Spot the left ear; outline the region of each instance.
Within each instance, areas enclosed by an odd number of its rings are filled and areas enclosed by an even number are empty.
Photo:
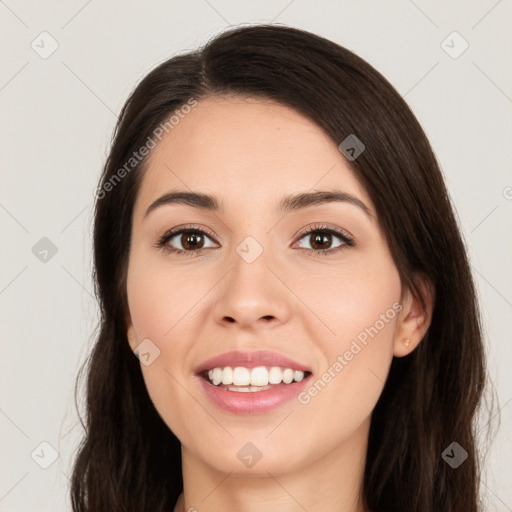
[[[416,273],[413,278],[416,285],[417,291],[406,289],[403,297],[401,301],[402,307],[397,323],[393,352],[395,357],[404,357],[413,351],[419,344],[422,340],[431,324],[433,310],[435,299],[435,290],[429,278],[423,274]],[[409,346],[405,346],[404,340],[409,340]]]

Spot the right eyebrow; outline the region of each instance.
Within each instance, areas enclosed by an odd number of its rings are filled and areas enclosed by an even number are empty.
[[[218,211],[221,209],[219,203],[215,197],[210,195],[195,192],[179,191],[172,191],[163,195],[156,200],[149,206],[144,215],[144,219],[153,211],[159,207],[169,204],[181,204],[188,205],[193,207],[210,211]]]

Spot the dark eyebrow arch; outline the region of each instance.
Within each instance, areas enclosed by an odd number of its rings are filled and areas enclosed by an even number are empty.
[[[287,196],[281,201],[277,210],[283,213],[288,213],[312,206],[316,206],[334,202],[345,202],[356,206],[362,210],[372,221],[374,218],[368,206],[359,199],[345,192],[339,191],[317,191],[313,192],[294,194]],[[207,194],[183,191],[172,191],[163,195],[156,200],[149,206],[144,215],[144,219],[153,211],[161,206],[171,204],[182,204],[209,211],[216,212],[221,211],[221,205],[215,197]]]
[[[161,206],[171,204],[179,204],[188,205],[200,209],[217,212],[221,210],[219,203],[215,197],[203,193],[180,191],[172,191],[163,195],[156,200],[149,206],[144,215],[144,219],[154,210]]]
[[[374,218],[370,208],[361,200],[345,192],[339,191],[314,191],[316,192],[302,193],[288,196],[281,201],[279,208],[282,213],[287,213],[311,206],[315,206],[335,202],[346,202],[356,206],[362,210],[372,221]]]

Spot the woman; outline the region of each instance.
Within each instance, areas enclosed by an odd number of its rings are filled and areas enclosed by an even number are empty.
[[[95,280],[102,314],[100,333],[88,365],[86,434],[75,462],[71,494],[74,511],[311,511],[477,512],[479,506],[479,458],[473,424],[485,383],[485,364],[478,308],[466,253],[439,167],[422,129],[402,98],[374,68],[351,52],[326,39],[298,29],[273,25],[234,28],[214,38],[203,49],[176,56],[151,71],[133,92],[122,110],[97,194],[94,231]]]

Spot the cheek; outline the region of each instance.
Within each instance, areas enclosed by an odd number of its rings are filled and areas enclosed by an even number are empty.
[[[128,303],[133,327],[137,337],[137,345],[148,338],[157,348],[156,356],[148,365],[141,363],[140,367],[148,394],[159,415],[172,431],[181,435],[186,432],[181,417],[190,404],[190,395],[184,392],[183,387],[185,380],[181,370],[189,349],[187,338],[182,336],[180,319],[186,314],[187,306],[188,299],[184,299],[183,287],[176,286],[176,275],[168,275],[158,270],[156,265],[146,264],[138,265],[134,259],[128,271],[127,282]],[[182,324],[186,325],[187,317]]]
[[[194,306],[205,291],[201,292],[199,283],[195,286],[192,280],[183,277],[183,274],[172,268],[164,266],[160,261],[145,256],[134,260],[128,270],[127,285],[128,303],[132,322],[140,339],[148,338],[162,341],[173,336],[173,331],[180,320],[192,313]]]
[[[322,338],[326,344],[326,352],[331,353],[330,349],[341,350],[359,335],[364,340],[366,330],[376,326],[381,339],[389,334],[393,329],[397,315],[395,303],[399,301],[401,293],[401,284],[398,272],[391,259],[385,254],[378,257],[364,255],[339,264],[325,267],[318,271],[301,272],[305,276],[294,286],[294,291],[310,312],[307,317],[312,318],[311,313],[321,322]],[[319,327],[318,322],[309,322],[311,326],[310,339],[320,338],[318,331],[313,331],[312,325]]]
[[[157,410],[171,429],[181,423],[179,411],[185,410],[190,404],[190,396],[182,389],[187,377],[184,363],[187,359],[194,338],[190,326],[194,321],[198,300],[208,291],[201,289],[200,283],[194,284],[183,273],[164,265],[151,255],[134,252],[128,269],[127,284],[128,304],[132,323],[137,339],[132,345],[139,344],[144,340],[148,339],[156,345],[159,354],[147,365],[141,363],[141,369],[148,393]]]
[[[319,316],[326,328],[322,328],[324,335],[320,336],[311,328],[309,338],[315,340],[322,355],[322,365],[315,379],[298,400],[317,418],[323,417],[326,421],[344,424],[349,423],[354,427],[370,414],[379,398],[385,383],[393,355],[394,334],[401,306],[399,302],[401,290],[399,274],[390,260],[384,258],[372,264],[364,260],[342,271],[338,269],[320,280],[312,279],[323,286],[314,288],[305,286],[301,291],[313,310],[322,312]]]

